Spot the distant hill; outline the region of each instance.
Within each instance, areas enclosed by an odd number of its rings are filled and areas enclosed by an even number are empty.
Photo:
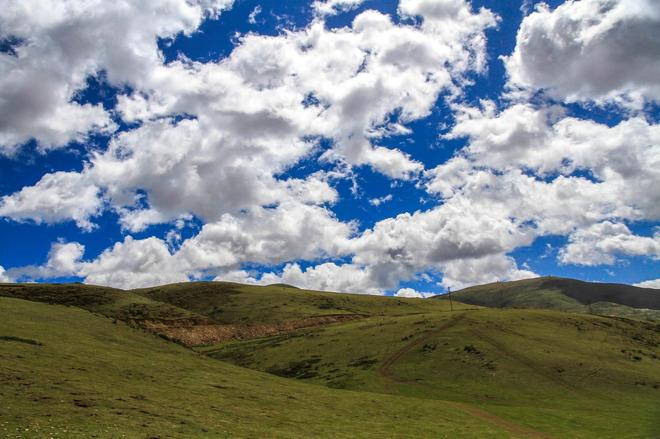
[[[497,308],[534,308],[553,309],[574,312],[586,312],[627,317],[645,318],[655,320],[660,317],[660,289],[641,288],[623,284],[595,283],[556,277],[541,277],[509,282],[499,282],[466,288],[452,293],[453,299],[464,303]],[[441,295],[434,298],[447,299],[446,295]]]
[[[148,319],[157,320],[205,320],[204,318],[189,311],[167,303],[159,302],[133,292],[107,287],[79,284],[61,284],[27,283],[12,284],[2,283],[0,287],[0,296],[58,305],[73,306],[108,317],[130,322]]]
[[[299,288],[293,285],[288,284],[284,283],[274,283],[267,286],[274,287],[279,287],[286,288],[299,289]]]
[[[306,290],[280,284],[262,286],[225,282],[188,282],[133,290],[131,292],[158,302],[166,303],[206,317],[219,324],[239,324],[248,322],[254,324],[271,324],[312,317],[339,315],[371,316],[376,315],[411,314],[447,310],[447,305],[441,302],[368,295],[336,293]]]
[[[235,339],[249,339],[280,334],[301,328],[319,326],[380,315],[399,315],[446,311],[450,306],[442,301],[432,301],[354,294],[344,294],[304,290],[282,284],[259,286],[225,282],[188,282],[127,291],[112,288],[78,284],[0,284],[0,296],[58,305],[73,306],[146,329],[167,338],[189,346],[212,343]],[[470,305],[454,305],[455,309],[475,308]]]

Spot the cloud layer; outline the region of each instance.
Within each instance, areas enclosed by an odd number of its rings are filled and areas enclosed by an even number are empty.
[[[96,218],[108,211],[116,215],[125,236],[99,254],[86,257],[83,244],[61,240],[52,245],[46,264],[0,269],[0,279],[42,279],[77,276],[86,282],[127,288],[204,278],[260,283],[284,282],[307,288],[380,294],[389,291],[404,297],[424,297],[423,293],[400,287],[401,281],[423,281],[454,289],[478,283],[535,276],[534,270],[517,263],[512,253],[542,237],[561,236],[566,240],[556,263],[588,266],[611,265],[626,257],[660,258],[659,234],[636,234],[633,223],[660,221],[660,129],[643,107],[660,98],[658,28],[660,9],[652,1],[571,0],[553,10],[542,5],[522,20],[513,52],[502,59],[509,79],[503,102],[468,99],[470,87],[488,68],[486,30],[497,28],[499,17],[487,8],[475,9],[465,0],[400,0],[396,17],[366,8],[362,1],[334,0],[311,4],[309,25],[275,35],[241,34],[228,57],[203,62],[183,56],[166,63],[158,42],[195,35],[203,21],[216,18],[233,4],[231,0],[169,0],[150,5],[130,1],[118,3],[68,1],[55,3],[13,2],[0,13],[0,36],[12,49],[0,53],[0,153],[13,158],[32,139],[40,153],[82,142],[86,152],[79,172],[55,171],[0,199],[0,215],[13,221],[52,224],[73,221],[83,231],[95,233]],[[421,192],[427,203],[362,226],[359,217],[340,219],[334,209],[345,197],[360,196],[357,176],[366,169],[388,182],[392,191],[402,184]],[[433,126],[438,141],[463,145],[447,160],[429,167],[416,151],[405,151],[392,137],[414,136],[413,126],[438,111],[447,111],[454,123],[445,131]],[[117,89],[116,105],[109,109],[83,100],[89,77]],[[568,108],[571,103],[615,106],[616,122],[598,121]],[[351,10],[358,10],[349,26],[330,29],[327,18]],[[397,198],[389,194],[364,199],[369,209],[389,206]],[[200,230],[184,240],[180,234],[190,221],[200,221]],[[167,235],[133,238],[139,233],[148,235],[156,224],[169,229]],[[108,135],[107,148],[86,141],[91,135]],[[351,181],[352,194],[337,188]]]

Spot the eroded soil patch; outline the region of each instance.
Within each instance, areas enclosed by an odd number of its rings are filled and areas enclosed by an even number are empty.
[[[188,346],[195,346],[206,345],[233,340],[245,340],[284,334],[299,329],[321,326],[367,317],[359,314],[337,314],[309,317],[285,322],[270,324],[244,325],[222,325],[196,322],[188,320],[182,321],[162,321],[144,320],[139,323],[143,328],[162,335],[172,340]]]

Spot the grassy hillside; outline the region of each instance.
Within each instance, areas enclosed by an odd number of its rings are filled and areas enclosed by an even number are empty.
[[[109,317],[126,321],[147,319],[164,320],[173,320],[188,319],[207,320],[202,317],[184,309],[166,303],[155,301],[147,297],[131,292],[112,288],[77,284],[5,284],[0,284],[0,296],[9,297],[45,303],[79,307],[88,311]]]
[[[9,438],[80,437],[170,438],[179,437],[432,437],[507,437],[508,426],[477,418],[447,402],[327,389],[240,368],[211,359],[138,330],[76,308],[5,298],[0,298],[0,401],[0,436]]]
[[[514,437],[637,438],[660,437],[660,325],[634,320],[528,309],[488,309],[455,302],[451,313],[448,301],[392,298],[305,291],[285,285],[263,287],[214,282],[179,284],[129,291],[79,285],[0,285],[0,304],[0,400],[0,434],[9,437],[43,437],[52,431],[54,437],[292,437]],[[197,353],[125,324],[121,319],[195,347]],[[569,303],[569,297],[549,289],[540,296]]]
[[[204,347],[199,350],[215,358],[244,366],[330,387],[467,403],[519,425],[561,437],[660,437],[660,347],[659,326],[631,320],[575,315],[549,311],[517,310],[477,310],[396,317],[385,316],[319,328],[307,329],[281,336]]]
[[[310,317],[344,314],[353,314],[362,316],[415,314],[449,310],[449,305],[440,301],[432,301],[352,294],[344,294],[312,291],[299,289],[286,285],[256,286],[222,282],[190,282],[137,290],[132,291],[153,300],[170,304],[207,317],[218,324],[269,323],[278,323]],[[475,307],[458,304],[459,309]]]
[[[0,284],[0,296],[78,307],[89,311],[136,325],[175,341],[189,346],[212,343],[232,339],[245,339],[287,333],[296,329],[330,324],[377,315],[397,315],[449,311],[449,305],[440,301],[431,302],[418,299],[405,299],[331,293],[302,290],[288,285],[254,286],[220,282],[196,282],[175,284],[129,291],[77,284]],[[470,309],[476,306],[458,304],[456,309]]]
[[[554,309],[563,311],[611,315],[660,321],[660,290],[619,284],[592,283],[569,279],[550,277],[542,277],[509,282],[500,282],[471,287],[452,293],[453,299],[464,303],[497,308],[533,308]],[[437,299],[446,299],[446,296],[436,296]]]

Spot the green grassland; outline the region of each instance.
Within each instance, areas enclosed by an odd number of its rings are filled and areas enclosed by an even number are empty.
[[[653,289],[636,287],[628,285],[584,282],[576,280],[553,277],[542,277],[509,282],[499,282],[471,287],[452,293],[454,299],[465,303],[496,308],[531,308],[552,309],[564,311],[635,318],[660,322],[660,291]],[[447,295],[435,296],[435,299],[448,300]]]
[[[144,332],[76,308],[0,297],[0,401],[0,437],[120,438],[228,437],[507,437],[507,432],[496,425],[457,411],[451,403],[368,393],[328,389],[241,368],[208,358]]]
[[[450,305],[441,301],[433,301],[352,294],[333,293],[303,290],[282,285],[254,286],[222,282],[191,282],[131,291],[156,301],[166,303],[206,317],[217,323],[223,324],[252,323],[278,323],[307,317],[342,314],[355,314],[369,316],[415,314],[449,310]],[[457,303],[457,308],[463,309],[476,307]]]
[[[0,296],[15,298],[47,303],[78,307],[94,313],[125,321],[148,319],[161,320],[198,319],[204,318],[186,310],[163,302],[155,301],[147,297],[132,292],[112,288],[77,284],[0,284]]]
[[[197,348],[209,356],[240,365],[330,387],[402,395],[433,400],[439,399],[468,403],[520,425],[561,437],[660,437],[660,431],[660,330],[657,325],[631,320],[532,310],[474,310],[398,317],[382,317],[318,328],[302,330],[287,335]]]
[[[648,438],[660,436],[660,327],[656,322],[545,310],[484,308],[460,303],[443,300],[405,299],[306,291],[279,284],[265,287],[216,282],[179,284],[129,291],[79,285],[0,285],[0,356],[0,436],[15,437],[418,437]],[[288,330],[266,337],[227,341],[188,349],[140,329],[139,321],[168,321],[185,330],[212,325],[277,325],[310,317],[350,315],[351,319],[328,320],[314,326]],[[528,285],[524,294],[534,294]]]

